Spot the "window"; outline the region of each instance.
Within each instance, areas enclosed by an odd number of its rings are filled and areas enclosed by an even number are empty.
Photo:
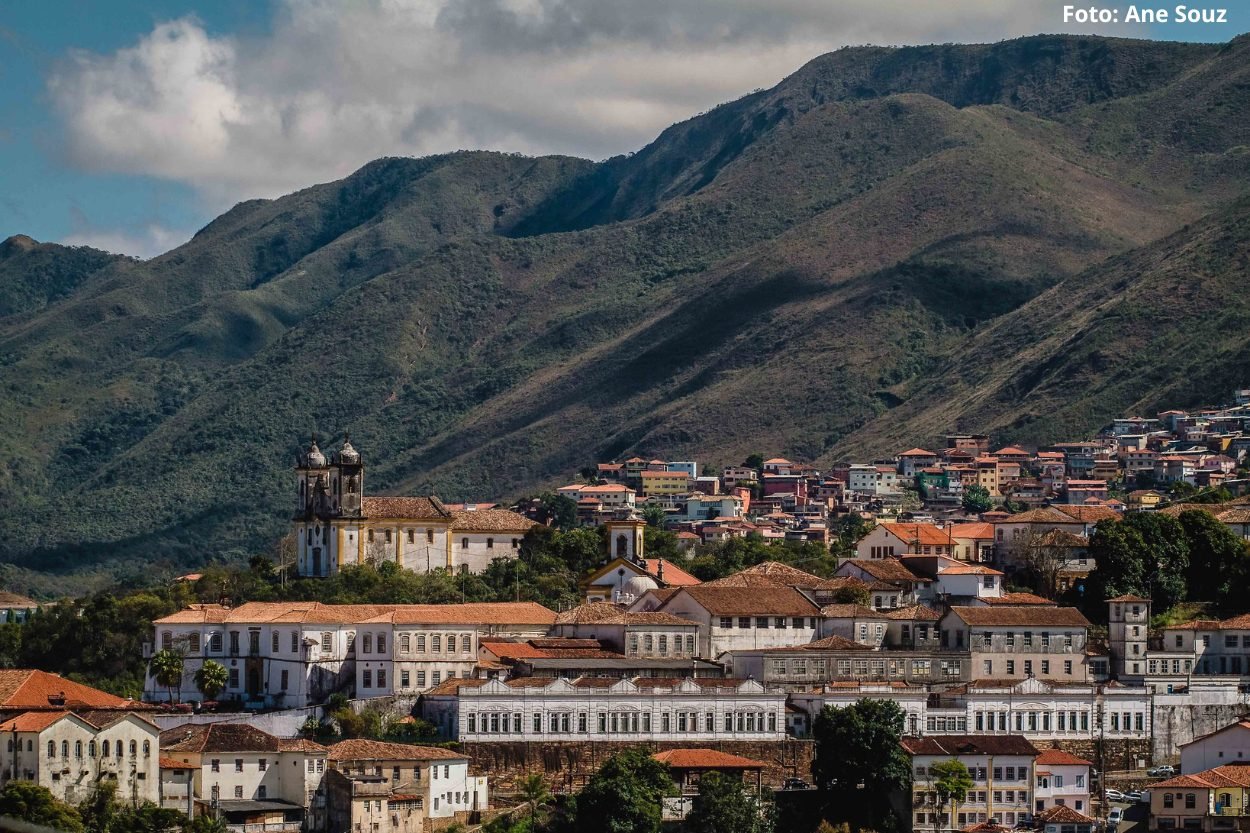
[[[81,759],[83,756],[83,745],[81,741],[75,741],[75,758]]]
[[[454,653],[456,650],[456,635],[448,635],[447,640],[447,653]]]
[[[210,768],[212,772],[220,772],[220,759],[212,759],[210,763]]]
[[[380,633],[377,637],[377,652],[380,654],[386,654],[386,635]]]
[[[172,650],[173,646],[173,636],[171,631],[166,630],[161,633],[161,642],[162,650]]]
[[[196,633],[191,633],[188,637],[188,648],[190,653],[195,654],[200,652],[200,634]]]
[[[372,671],[366,668],[362,673],[362,688],[372,688]]]
[[[493,549],[494,542],[494,538],[486,538],[486,548]]]
[[[361,652],[367,654],[372,653],[373,643],[373,638],[371,633],[364,633],[362,640],[362,645]]]
[[[243,796],[243,787],[240,785],[236,785],[234,788],[234,797],[237,799],[241,799]]]
[[[441,652],[442,646],[441,635],[436,634],[431,637],[431,648],[433,652]]]
[[[330,632],[323,632],[321,635],[321,651],[324,653],[329,653],[332,651],[333,641],[333,634]]]
[[[261,771],[267,771],[267,759],[261,758],[258,762],[258,769]]]
[[[1185,809],[1196,809],[1196,793],[1185,793]]]
[[[465,536],[462,540],[461,545],[462,549],[468,548],[469,544],[469,539]]]
[[[401,635],[400,642],[400,649],[402,653],[406,653],[410,652],[411,644],[411,639],[409,634],[406,633]]]
[[[145,740],[143,744],[143,754],[145,758],[151,757],[151,745],[150,741]]]
[[[410,672],[407,670],[403,670],[401,673],[401,688],[406,689],[410,687]]]
[[[383,669],[379,669],[377,672],[377,687],[384,689],[386,686],[386,671]]]
[[[286,692],[289,687],[289,670],[282,670],[280,673],[280,691]]]
[[[725,629],[732,628],[733,624],[733,617],[723,616],[719,620],[719,628]]]
[[[239,689],[239,668],[230,668],[228,678],[228,688],[233,689]]]
[[[746,629],[751,627],[751,621],[750,617],[738,617],[738,627],[741,629]]]
[[[47,743],[47,754],[49,758],[54,758],[56,752],[55,741],[49,740]],[[107,741],[104,743],[106,744],[105,755],[107,755]]]
[[[129,744],[129,752],[131,757],[137,757],[137,743],[135,740],[131,740]]]
[[[424,634],[418,634],[416,641],[416,649],[418,653],[422,653],[426,651],[426,638]]]
[[[426,529],[426,539],[427,543],[434,543],[434,529]]]
[[[244,763],[243,759],[235,759],[234,764],[235,768],[234,772],[244,772]]]

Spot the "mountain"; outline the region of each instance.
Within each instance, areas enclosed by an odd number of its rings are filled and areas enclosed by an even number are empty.
[[[254,552],[285,530],[293,453],[313,430],[328,438],[350,429],[372,492],[435,491],[446,499],[501,499],[560,482],[585,463],[633,451],[727,464],[760,450],[821,462],[930,442],[950,429],[993,430],[1005,440],[1033,443],[1091,431],[1125,409],[1198,403],[1246,380],[1250,363],[1239,336],[1250,135],[1247,37],[1219,46],[1043,35],[991,45],[845,49],[816,59],[779,84],[671,127],[639,153],[602,162],[479,152],[375,161],[344,180],[234,207],[176,250],[144,262],[11,238],[0,251],[0,511],[0,554],[11,584],[38,590]]]

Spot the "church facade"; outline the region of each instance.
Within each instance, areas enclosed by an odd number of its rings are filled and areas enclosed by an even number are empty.
[[[346,438],[339,450],[328,455],[320,451],[315,438],[296,461],[297,505],[291,526],[296,539],[297,565],[300,576],[329,577],[346,565],[392,561],[402,568],[422,573],[444,568],[448,571],[482,573],[494,558],[516,558],[522,537],[536,523],[518,514],[504,509],[451,509],[434,496],[400,497],[365,496],[365,468],[360,454]]]

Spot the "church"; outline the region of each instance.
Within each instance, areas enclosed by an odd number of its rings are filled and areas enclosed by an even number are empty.
[[[522,537],[536,523],[507,509],[452,509],[433,496],[405,497],[365,496],[363,458],[346,437],[341,448],[328,456],[319,449],[315,436],[296,460],[297,508],[291,524],[297,541],[297,563],[300,576],[326,577],[347,565],[393,561],[402,568],[421,573],[441,569],[457,572],[482,573],[494,558],[516,558]]]

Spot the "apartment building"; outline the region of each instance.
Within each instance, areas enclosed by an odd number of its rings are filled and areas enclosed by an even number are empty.
[[[1020,680],[1031,677],[1064,682],[1084,681],[1089,677],[1085,650],[1090,623],[1077,609],[1065,607],[988,605],[984,606],[958,606],[950,608],[939,623],[942,648],[969,651],[975,678]]]
[[[937,832],[990,822],[1000,826],[1014,827],[1017,823],[1030,821],[1034,805],[1034,763],[1039,751],[1021,735],[951,735],[903,738],[902,746],[911,758],[912,770],[910,830]],[[934,784],[934,765],[956,759],[966,766],[974,784],[964,801],[945,805],[940,802]]]

